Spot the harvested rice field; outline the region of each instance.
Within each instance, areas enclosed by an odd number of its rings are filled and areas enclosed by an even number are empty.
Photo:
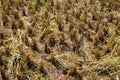
[[[120,80],[120,0],[0,0],[0,80]]]

